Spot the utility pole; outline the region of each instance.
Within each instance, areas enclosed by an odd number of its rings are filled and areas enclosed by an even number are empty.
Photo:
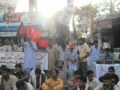
[[[113,2],[114,1],[110,0],[110,15],[114,14],[113,13],[114,8],[113,3]]]

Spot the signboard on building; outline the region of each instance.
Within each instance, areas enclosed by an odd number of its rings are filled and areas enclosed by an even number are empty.
[[[17,32],[0,32],[0,37],[11,37],[9,36],[13,37],[16,36]]]
[[[97,26],[97,30],[110,29],[112,28],[112,20],[106,20],[98,22],[96,26]]]

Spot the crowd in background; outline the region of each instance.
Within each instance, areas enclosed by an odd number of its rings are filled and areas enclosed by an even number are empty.
[[[70,42],[68,46],[67,46],[64,41],[62,44],[53,45],[52,41],[49,41],[49,45],[47,49],[46,47],[46,51],[48,54],[48,69],[47,71],[41,70],[40,64],[36,62],[36,56],[35,54],[37,50],[37,46],[34,42],[30,40],[30,37],[28,37],[26,42],[22,42],[24,50],[24,70],[22,69],[22,65],[20,64],[16,64],[15,67],[15,72],[10,72],[10,70],[7,66],[3,65],[1,67],[0,86],[1,90],[118,90],[120,89],[119,84],[119,77],[115,74],[115,70],[113,66],[112,66],[108,68],[108,72],[104,75],[99,78],[95,78],[95,70],[94,64],[96,61],[101,59],[106,60],[113,60],[113,55],[110,51],[110,45],[106,47],[105,45],[102,46],[102,50],[100,46],[99,48],[99,44],[98,40],[94,40],[93,44],[92,45],[88,45],[85,40],[84,38],[79,38],[78,43],[78,45],[76,45],[72,42]],[[103,43],[108,45],[108,42]]]
[[[22,52],[23,51],[23,46],[20,43],[17,43],[14,40],[11,39],[10,41],[9,39],[5,39],[3,43],[0,38],[0,52]],[[4,43],[4,44],[3,44]]]

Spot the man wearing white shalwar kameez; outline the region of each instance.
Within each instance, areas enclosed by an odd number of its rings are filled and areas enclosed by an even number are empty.
[[[37,59],[36,55],[37,47],[36,43],[30,40],[30,39],[29,37],[27,42],[24,42],[24,66],[26,70],[27,73],[30,74],[30,71],[34,68],[35,68],[36,63]]]
[[[64,61],[64,68],[67,69],[67,63],[66,59],[68,50],[67,51],[66,44],[63,48],[63,46],[59,46],[57,53],[58,53],[58,61]]]
[[[95,45],[90,48],[90,56],[88,62],[89,70],[93,70],[94,72],[94,67],[95,69],[94,64],[95,62],[100,59],[100,48],[98,46],[98,42],[96,42]]]
[[[77,55],[74,49],[74,45],[72,44],[70,44],[69,47],[70,49],[68,53],[67,59],[68,69],[71,75],[74,73],[75,70],[76,72],[77,68]]]

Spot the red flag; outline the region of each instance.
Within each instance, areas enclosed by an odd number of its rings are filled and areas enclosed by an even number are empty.
[[[18,30],[17,35],[21,37],[25,36],[26,32],[25,34],[25,29],[24,28],[23,21],[20,25]]]
[[[36,42],[37,44],[38,42],[42,36],[42,33],[38,30],[35,28],[31,26],[28,26],[27,32],[27,36],[31,37],[31,40]]]
[[[47,48],[48,46],[48,40],[41,40],[38,42],[38,46],[41,48]]]

